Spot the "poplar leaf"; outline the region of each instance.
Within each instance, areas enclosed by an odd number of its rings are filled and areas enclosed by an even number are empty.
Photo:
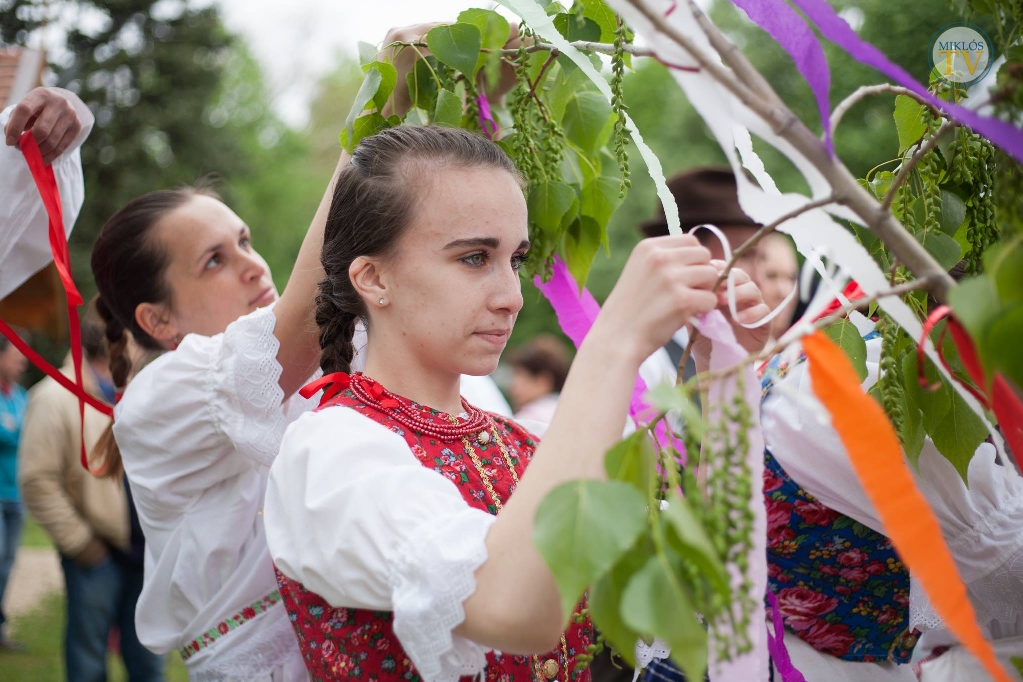
[[[347,138],[351,145],[351,149],[344,147],[350,152],[358,141],[353,142],[355,135],[354,127],[355,121],[373,98],[382,80],[382,75],[380,71],[376,70],[370,70],[366,74],[346,119],[345,130],[347,134]]]
[[[451,91],[442,87],[438,92],[434,118],[434,123],[458,127],[462,119],[462,101],[460,97]]]
[[[898,95],[896,101],[894,115],[899,141],[899,155],[903,154],[907,149],[922,138],[926,131],[926,125],[922,122],[923,106],[910,96]]]
[[[395,68],[391,63],[375,61],[362,67],[363,71],[367,73],[371,71],[376,71],[380,73],[381,77],[380,82],[373,97],[374,102],[378,112],[382,113],[385,106],[395,87],[397,80],[397,72]]]
[[[571,613],[585,588],[603,577],[637,540],[644,529],[647,517],[647,507],[645,497],[627,483],[616,481],[577,480],[559,485],[546,496],[537,509],[533,534],[534,543],[552,572],[559,590],[564,613]]]
[[[866,358],[866,344],[855,325],[847,320],[841,320],[823,329],[824,333],[837,345],[842,349],[849,358],[861,382],[867,377]]]
[[[475,77],[482,44],[482,36],[480,30],[473,24],[461,23],[439,25],[430,30],[427,34],[427,44],[430,50],[440,62],[471,77]]]
[[[530,220],[542,230],[550,235],[557,235],[561,228],[563,218],[572,206],[577,197],[574,189],[565,183],[557,181],[544,181],[530,188],[527,204]]]

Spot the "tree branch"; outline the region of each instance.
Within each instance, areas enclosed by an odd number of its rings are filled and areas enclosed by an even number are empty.
[[[586,41],[574,41],[569,44],[582,52],[592,52],[610,55],[614,53],[616,47],[612,44]],[[546,51],[558,56],[562,53],[553,44],[539,41],[525,47],[527,53]],[[650,48],[636,46],[631,44],[624,44],[621,49],[625,52],[638,57],[656,57]],[[428,48],[426,41],[408,42],[397,41],[386,45],[383,49],[394,47],[411,47]],[[519,53],[518,48],[512,49],[506,48],[496,49],[482,48],[480,52],[486,54],[496,52],[502,55],[514,55]]]
[[[862,86],[847,97],[835,108],[830,118],[830,128],[833,134],[837,129],[840,122],[849,109],[859,102],[869,96],[885,93],[892,93],[898,95],[905,95],[930,108],[935,115],[942,117],[941,111],[931,103],[912,90],[901,86],[886,83],[869,86]]]
[[[550,65],[555,61],[557,54],[551,53],[542,66],[535,80],[531,85],[528,95],[528,97],[536,97],[536,90]]]
[[[899,297],[917,290],[926,290],[933,286],[932,275],[901,284],[890,289],[856,300],[829,316],[822,318],[790,338],[781,340],[771,347],[756,353],[752,353],[733,366],[720,370],[698,374],[688,381],[699,384],[727,377],[743,369],[751,363],[767,360],[783,350],[791,344],[809,335],[845,318],[851,313],[862,308],[867,308],[875,302],[887,297]]]
[[[891,211],[879,205],[876,198],[863,188],[840,160],[828,153],[821,139],[810,131],[774,93],[764,96],[757,94],[761,87],[754,89],[736,79],[730,72],[696,48],[692,41],[665,21],[664,17],[649,8],[643,0],[626,0],[663,34],[688,52],[701,68],[731,92],[739,101],[765,120],[775,133],[787,141],[821,172],[843,204],[855,213],[863,222],[917,278],[929,282],[930,291],[939,302],[946,302],[948,292],[956,285],[940,265],[895,218]],[[722,59],[727,59],[735,73],[741,73],[753,83],[760,83],[764,78],[753,75],[755,69],[741,51],[728,48]],[[716,44],[731,44],[715,27],[711,30]]]
[[[908,178],[910,174],[924,156],[936,147],[942,137],[957,125],[954,121],[948,120],[943,123],[931,138],[921,145],[908,161],[904,162],[899,172],[885,196],[881,206],[883,210],[889,211],[891,206],[898,191]]]

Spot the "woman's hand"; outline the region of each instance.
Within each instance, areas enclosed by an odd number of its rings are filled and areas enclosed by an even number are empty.
[[[82,129],[82,123],[70,101],[58,90],[42,87],[31,90],[14,108],[5,130],[6,142],[7,146],[16,146],[23,132],[30,129],[40,149],[45,165],[49,165],[69,147]]]
[[[693,318],[715,309],[720,299],[711,291],[720,270],[711,264],[710,253],[693,235],[659,237],[643,240],[633,251],[618,282],[608,298],[594,325],[594,331],[598,337],[608,338],[637,365],[668,341],[674,333]]]
[[[738,268],[733,268],[731,276],[735,292],[737,319],[732,318],[728,304],[727,282],[723,282],[717,292],[717,301],[718,307],[730,322],[737,341],[740,345],[750,353],[758,352],[763,349],[770,336],[771,325],[767,324],[751,329],[741,325],[755,323],[771,312],[764,300],[761,292],[756,283],[752,281],[748,273]],[[693,356],[698,368],[705,368],[709,363],[711,344],[709,340],[701,335],[694,341]],[[719,273],[724,271],[726,262],[714,259],[711,263]]]

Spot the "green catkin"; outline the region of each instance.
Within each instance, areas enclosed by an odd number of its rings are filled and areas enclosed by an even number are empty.
[[[528,63],[529,55],[525,47],[532,34],[523,24],[520,28],[520,44],[516,58],[516,69],[517,83],[510,97],[510,109],[516,133],[513,138],[513,148],[519,169],[531,187],[539,184],[543,178],[543,169],[537,158],[535,117],[529,96],[530,83],[528,75]]]
[[[622,19],[618,16],[614,42],[614,49],[611,60],[612,68],[612,77],[610,83],[610,87],[612,91],[612,109],[616,116],[614,131],[613,145],[622,177],[620,187],[620,198],[624,198],[627,189],[631,187],[630,172],[626,147],[629,141],[626,120],[626,112],[628,108],[624,101],[623,93],[625,44],[628,38],[628,31]]]
[[[896,433],[902,437],[905,417],[904,409],[905,403],[905,394],[899,371],[899,363],[896,351],[900,330],[898,326],[887,314],[881,313],[879,329],[882,337],[882,343],[880,357],[880,377],[878,381],[879,391],[882,405]]]
[[[973,134],[968,144],[972,164],[976,170],[970,201],[967,205],[967,216],[969,223],[967,230],[967,239],[972,246],[966,257],[966,273],[971,275],[981,272],[983,252],[996,242],[1000,236],[995,214],[996,156],[993,145],[981,136]]]

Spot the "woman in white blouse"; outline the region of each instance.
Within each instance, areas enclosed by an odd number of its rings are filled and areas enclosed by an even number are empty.
[[[318,314],[325,377],[309,390],[326,386],[320,410],[301,417],[288,429],[268,484],[265,511],[267,537],[310,670],[321,680],[368,673],[384,682],[418,674],[429,682],[484,672],[488,679],[541,675],[549,680],[566,678],[576,631],[563,631],[569,614],[563,613],[553,577],[532,543],[533,522],[538,504],[552,488],[568,480],[603,477],[603,452],[622,436],[634,381],[641,362],[690,319],[720,304],[711,290],[719,272],[693,236],[652,238],[638,245],[576,357],[553,420],[539,446],[516,423],[483,414],[459,398],[459,374],[488,374],[495,368],[523,302],[518,269],[528,252],[527,213],[520,177],[497,145],[464,131],[401,126],[364,140],[339,178],[325,236]],[[367,322],[368,342],[365,372],[348,375],[353,351],[349,338],[359,318]],[[743,320],[755,320],[767,311],[754,284],[739,287]]]
[[[995,448],[986,442],[979,446],[968,467],[968,488],[953,465],[938,452],[928,437],[915,470],[918,485],[935,512],[981,624],[1006,669],[1012,671],[1011,657],[1023,657],[1023,480],[1010,465],[997,464]],[[886,532],[858,479],[827,414],[813,394],[805,362],[790,368],[784,378],[777,381],[761,407],[761,420],[766,446],[794,480],[823,504],[882,534]],[[923,631],[914,658],[920,659],[919,678],[922,682],[984,682],[990,679],[979,663],[950,636],[917,583],[910,584],[910,627]],[[843,662],[814,652],[794,636],[785,639],[796,666],[812,682],[817,679],[877,679],[877,672],[851,671],[868,664]],[[867,376],[863,389],[869,389],[878,379],[881,339],[867,339]]]

